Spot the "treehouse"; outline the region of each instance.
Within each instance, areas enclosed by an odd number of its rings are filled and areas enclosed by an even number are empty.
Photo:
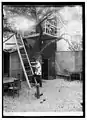
[[[31,35],[27,36],[29,37],[24,37],[26,38],[35,39],[39,37],[41,33],[42,37],[41,35],[41,40],[45,40],[52,39],[50,40],[58,38],[57,37],[57,21],[56,17],[54,18],[50,18],[42,22],[41,26],[39,25],[37,25],[36,30],[36,34],[35,32],[33,33],[32,31]]]
[[[40,52],[43,48],[43,50],[40,55],[41,55],[42,61],[43,61],[42,68],[43,73],[42,77],[48,79],[55,78],[55,58],[56,44],[55,42],[51,43],[52,40],[56,40],[57,38],[57,18],[55,17],[51,17],[53,18],[50,18],[44,21],[41,25],[42,26],[37,26],[36,31],[36,33],[32,33],[34,34],[27,36],[29,37],[25,37],[26,40],[27,38],[28,43],[30,39],[34,41],[34,40],[37,41],[35,46],[34,44],[34,49],[32,49],[33,54],[31,55],[34,56],[39,53],[39,50]],[[38,46],[37,48],[35,47]],[[37,49],[38,47],[38,51]]]

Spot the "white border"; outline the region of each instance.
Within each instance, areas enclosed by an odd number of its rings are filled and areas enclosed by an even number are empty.
[[[7,116],[83,116],[83,112],[5,112],[4,115]]]
[[[45,0],[44,1],[42,0],[43,1],[39,0],[25,0],[27,1],[19,0],[14,0],[16,1],[8,0],[10,1],[6,0],[1,0],[1,2],[85,2],[87,1],[85,0],[72,0],[74,1],[66,0],[68,1],[64,0],[60,0],[62,1],[54,0],[56,1],[52,0],[47,0],[49,1]],[[0,61],[1,59],[0,64],[0,68],[1,68],[0,72],[1,70],[0,75],[0,79],[1,77],[0,83],[1,87],[0,88],[1,88],[0,93],[0,116],[1,120],[2,120],[1,115],[2,117],[2,107],[1,109],[2,105],[2,52],[1,54],[2,50],[2,43],[1,39],[2,41],[1,35],[0,33]],[[46,112],[42,113],[44,112],[40,113],[42,112],[37,112],[33,113],[35,112],[23,113],[24,114],[20,113],[16,112],[18,113],[12,113],[8,112],[10,113],[4,113],[9,116],[9,115],[13,114],[17,116],[18,114],[20,117],[20,114],[24,116],[30,116],[28,115],[33,116],[35,115],[36,117],[37,115],[41,116],[45,115],[43,116],[48,116],[48,112],[44,113]],[[55,113],[49,112],[49,115],[52,116],[57,116],[55,115],[60,116],[60,115],[63,116],[67,116],[67,114],[71,116],[71,115],[74,116],[72,115],[76,116],[74,115],[78,116],[76,115],[80,116],[81,115],[82,117],[82,113],[78,112],[70,113],[72,112],[67,113],[65,112],[59,113]],[[76,118],[62,118],[61,119],[61,120],[66,119],[71,120]],[[56,118],[49,118],[47,119],[46,117],[45,120],[49,120],[52,119],[50,120],[55,120]],[[44,119],[45,118],[32,118],[32,120]],[[85,118],[77,118],[75,119],[77,120],[81,119],[79,120],[81,120],[85,119],[85,120],[87,119]],[[86,13],[87,9],[87,8],[86,6],[85,9],[85,13],[86,11],[85,15],[86,14],[85,16],[87,17],[87,11]],[[19,118],[17,119],[16,117],[16,120],[20,120],[24,119],[25,120],[25,118]],[[85,48],[86,50],[87,41],[86,43],[86,39],[85,37],[85,42],[86,46],[85,44]],[[87,53],[85,57],[86,58],[85,62],[87,59]],[[87,91],[87,89],[86,85],[85,88],[86,90],[84,91]],[[85,23],[85,27],[86,25],[87,26],[86,24],[87,22],[86,20]],[[0,32],[1,30],[1,23],[0,25]],[[87,97],[85,101],[87,102]],[[11,118],[11,120],[15,119],[13,118]],[[60,120],[60,118],[58,118],[56,119],[59,119]],[[85,80],[86,84],[87,84],[87,83]],[[1,3],[0,6],[1,8]],[[0,14],[1,16],[1,11]],[[87,72],[87,70],[86,72],[85,75]],[[87,109],[87,104],[86,107]],[[86,5],[87,6],[87,3],[86,4]],[[86,19],[87,21],[87,19],[86,17]],[[4,117],[3,119],[5,119]],[[9,120],[9,118],[7,119]],[[29,118],[27,119],[29,120]]]

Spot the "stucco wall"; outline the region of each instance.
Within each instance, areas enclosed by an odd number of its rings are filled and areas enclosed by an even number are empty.
[[[64,75],[64,69],[69,71],[72,72],[76,71],[80,71],[80,70],[82,67],[82,52],[78,51],[79,52],[65,51],[58,51],[60,52],[56,52],[55,55],[55,64],[56,74],[62,74],[63,73]]]
[[[76,51],[75,54],[75,69],[76,71],[80,71],[81,70],[83,65],[82,62],[83,56],[82,55],[82,51]]]

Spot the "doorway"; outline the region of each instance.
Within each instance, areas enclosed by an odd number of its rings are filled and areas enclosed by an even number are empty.
[[[42,62],[43,60],[42,69],[42,78],[44,79],[48,79],[48,59],[43,59]]]
[[[3,75],[7,77],[9,77],[9,53],[7,52],[3,52]]]

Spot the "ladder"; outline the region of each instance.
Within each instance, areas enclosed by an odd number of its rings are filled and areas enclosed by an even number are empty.
[[[31,76],[35,75],[34,74],[30,61],[25,47],[24,42],[21,35],[19,34],[15,35],[14,35],[17,49],[21,63],[24,73],[26,79],[29,87],[31,90],[31,85],[29,80]],[[37,82],[35,78],[34,78],[36,85],[37,83]],[[22,46],[22,50],[21,48]]]

